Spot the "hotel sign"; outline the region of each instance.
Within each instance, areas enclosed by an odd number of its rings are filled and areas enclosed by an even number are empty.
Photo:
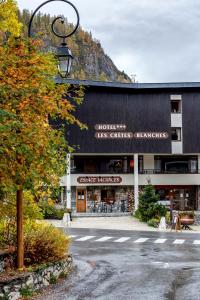
[[[124,124],[96,124],[95,126],[95,130],[100,131],[121,131],[126,130],[126,125]]]
[[[139,139],[166,139],[170,136],[169,135],[167,132],[135,132],[134,134],[134,138]]]
[[[96,132],[95,134],[95,138],[100,139],[132,139],[134,135],[133,134],[132,132]]]
[[[95,138],[98,139],[157,139],[155,140],[167,139],[170,135],[166,132],[134,132],[126,131],[127,127],[125,124],[96,124],[95,127],[96,132],[95,133]]]
[[[122,182],[122,178],[119,176],[81,176],[77,178],[77,182],[81,184],[113,184],[118,184]]]

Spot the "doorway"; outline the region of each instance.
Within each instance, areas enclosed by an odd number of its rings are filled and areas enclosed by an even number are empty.
[[[77,189],[76,194],[76,206],[77,212],[86,212],[86,189]]]

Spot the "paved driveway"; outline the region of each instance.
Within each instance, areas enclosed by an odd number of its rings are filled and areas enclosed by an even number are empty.
[[[71,235],[73,240],[71,248],[77,269],[69,278],[53,286],[47,294],[36,299],[59,300],[80,300],[84,299],[117,300],[160,300],[164,299],[175,300],[200,300],[199,290],[200,268],[200,234],[146,232],[111,230],[81,229],[70,229],[66,231]]]
[[[132,216],[122,216],[118,217],[85,217],[73,218],[73,220],[71,223],[70,227],[73,228],[86,228],[105,229],[124,230],[145,231],[158,231],[158,229],[157,228],[149,227],[146,223],[142,222],[139,221],[139,220]],[[51,220],[50,222],[54,225],[59,227],[64,225],[62,221]],[[199,232],[200,234],[200,226],[192,226],[194,232]],[[170,232],[170,229],[166,230]]]

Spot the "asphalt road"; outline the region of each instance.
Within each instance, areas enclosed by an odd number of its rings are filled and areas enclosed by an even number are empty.
[[[173,233],[141,232],[110,230],[78,229],[67,229],[68,233],[73,236],[73,241],[71,247],[76,268],[75,272],[67,279],[51,287],[47,294],[39,297],[36,299],[57,300],[92,300],[96,299],[103,300],[160,300],[164,299],[175,300],[200,300],[200,294],[199,290],[200,282],[200,234],[190,233]]]

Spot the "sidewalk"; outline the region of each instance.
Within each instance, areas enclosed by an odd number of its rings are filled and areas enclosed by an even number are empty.
[[[85,217],[78,218],[74,218],[70,225],[70,228],[83,228],[104,229],[123,230],[144,231],[159,231],[157,228],[151,227],[146,224],[147,223],[141,222],[139,220],[132,216],[123,216],[121,217],[97,217],[83,218]],[[187,233],[200,233],[200,226],[191,226],[192,230],[191,231],[187,230],[183,230],[182,232]],[[57,227],[63,227],[63,223],[62,221],[54,220],[48,220],[51,224]],[[166,232],[170,232],[172,230],[168,229],[167,228]],[[171,232],[175,232],[174,230]]]

